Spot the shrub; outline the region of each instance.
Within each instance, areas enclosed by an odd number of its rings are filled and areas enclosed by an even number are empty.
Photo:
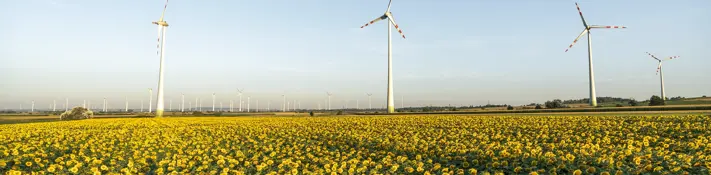
[[[635,100],[632,100],[627,103],[631,106],[637,106],[638,104],[639,103]]]
[[[514,110],[514,106],[513,108],[510,104],[507,108],[507,110]]]
[[[93,118],[93,112],[83,107],[73,107],[72,110],[64,112],[65,113],[60,114],[60,120],[73,120],[88,119]]]
[[[650,98],[649,102],[649,106],[658,106],[665,105],[665,104],[664,100],[661,97],[654,95]]]
[[[616,107],[623,107],[623,105],[621,104],[616,104]]]
[[[562,100],[558,99],[554,99],[553,101],[546,101],[545,104],[546,108],[563,108],[568,107],[563,104]]]
[[[541,105],[539,104],[537,104],[535,108],[536,109],[542,109]]]
[[[192,115],[198,116],[201,115],[205,114],[199,111],[195,111],[191,113],[193,114]]]
[[[343,111],[339,110],[336,115],[343,115]]]
[[[314,116],[314,112],[312,111],[310,111],[309,114],[310,116]]]
[[[223,112],[216,112],[212,115],[217,116],[222,116]]]

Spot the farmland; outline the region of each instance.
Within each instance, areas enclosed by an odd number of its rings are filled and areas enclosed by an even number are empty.
[[[59,174],[168,173],[194,174],[198,172],[221,174],[421,174],[553,174],[708,174],[711,165],[711,118],[703,115],[661,115],[641,114],[626,116],[480,116],[454,115],[303,117],[191,117],[169,118],[119,118],[11,124],[0,125],[0,172],[47,172]]]

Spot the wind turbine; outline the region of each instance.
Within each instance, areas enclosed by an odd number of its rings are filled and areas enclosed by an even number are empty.
[[[286,104],[287,106],[286,101],[286,96],[284,95],[282,95],[283,99],[282,112],[285,112],[286,110]]]
[[[35,101],[33,100],[32,99],[31,106],[31,112],[34,112]]]
[[[147,89],[149,90],[149,109],[148,107],[149,111],[147,112],[151,113],[152,111],[152,88]]]
[[[166,9],[168,4],[168,0],[166,0],[162,14],[158,21],[152,22],[152,24],[158,25],[157,53],[160,59],[159,75],[158,86],[158,93],[157,110],[156,117],[162,117],[164,109],[164,94],[163,90],[164,86],[163,87],[164,81],[164,60],[165,42],[166,32],[168,25],[167,21],[164,21],[164,17]],[[150,106],[149,111],[150,113]]]
[[[247,105],[247,112],[250,112],[250,100],[251,96],[248,96],[247,100],[248,98]]]
[[[212,112],[215,112],[215,94],[213,91],[212,98]]]
[[[53,107],[52,111],[55,112],[56,110],[56,100],[53,100],[53,105],[52,109]]]
[[[126,96],[125,98],[125,112],[129,111],[128,110],[128,101]]]
[[[583,31],[581,33],[574,41],[565,51],[566,52],[571,48],[572,48],[575,43],[584,35],[587,33],[588,47],[588,51],[589,73],[589,77],[590,99],[590,105],[593,106],[597,106],[595,90],[594,73],[593,68],[592,55],[591,40],[590,29],[596,28],[600,29],[609,28],[627,28],[623,26],[612,26],[592,25],[588,25],[584,18],[580,9],[578,5],[578,3],[575,3],[578,10],[584,26],[585,27]]]
[[[368,96],[368,102],[369,106],[368,104],[370,110],[371,108],[372,110],[371,99],[372,94],[370,93],[365,94]]]
[[[68,111],[68,98],[65,98],[65,111]]]
[[[360,27],[363,28],[381,20],[388,19],[389,22],[387,26],[388,36],[388,72],[387,105],[388,113],[394,113],[394,104],[392,74],[392,53],[391,30],[391,25],[394,25],[396,29],[405,40],[405,36],[402,31],[396,23],[392,14],[390,11],[390,7],[393,0],[390,0],[385,13],[381,16]]]
[[[184,103],[185,99],[184,98],[184,94],[182,94],[181,97],[181,112],[184,112]]]
[[[242,112],[242,94],[244,90],[245,89],[237,89],[239,98],[239,111]]]
[[[671,60],[677,58],[679,58],[679,56],[672,56],[665,59],[660,59],[648,52],[646,52],[647,54],[658,61],[657,73],[660,75],[661,89],[661,98],[664,100],[666,100],[665,96],[664,83],[662,68],[662,62],[664,61]]]
[[[331,110],[331,97],[333,94],[329,92],[327,92],[328,99],[327,108],[329,110]]]

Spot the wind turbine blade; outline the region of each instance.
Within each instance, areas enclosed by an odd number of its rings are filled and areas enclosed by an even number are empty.
[[[162,21],[163,21],[165,12],[167,8],[168,2],[168,0],[166,0],[163,11],[160,18],[159,22]]]
[[[652,54],[648,52],[644,52],[646,53],[653,58],[659,61],[661,61],[661,60],[657,58],[657,57]]]
[[[658,74],[661,68],[662,64],[661,60],[660,62],[659,60],[658,66],[656,72],[656,74]]]
[[[161,37],[163,26],[158,25],[158,31],[157,46],[157,52],[156,50],[157,55],[161,54],[159,53],[161,49],[160,50],[161,44]]]
[[[386,12],[386,13],[390,11],[390,7],[391,7],[392,0],[390,0],[388,4],[388,6],[385,12]]]
[[[592,28],[626,28],[628,27],[622,26],[603,26],[597,25],[593,25],[589,27]]]
[[[584,18],[579,6],[577,2],[575,4],[577,9],[579,12],[579,14],[585,27],[588,28],[588,26]]]
[[[359,28],[365,28],[363,27],[369,26],[369,25],[379,21],[387,18],[387,15],[382,15],[382,16],[377,18],[362,26]]]
[[[566,52],[575,45],[580,38],[588,32],[588,29],[584,29],[581,33],[573,42],[573,43],[569,45],[569,47],[564,51]]]
[[[664,60],[670,60],[675,59],[681,57],[679,56],[672,56],[666,59]]]
[[[395,24],[394,18],[390,12],[386,13],[386,16],[388,16],[389,21],[394,25],[396,29],[404,39],[406,38],[402,31],[396,23]]]

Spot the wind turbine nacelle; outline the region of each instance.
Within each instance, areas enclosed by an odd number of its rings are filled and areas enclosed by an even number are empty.
[[[167,27],[168,26],[169,26],[167,22],[168,21],[159,21],[157,22],[152,22],[152,24],[154,24]]]

